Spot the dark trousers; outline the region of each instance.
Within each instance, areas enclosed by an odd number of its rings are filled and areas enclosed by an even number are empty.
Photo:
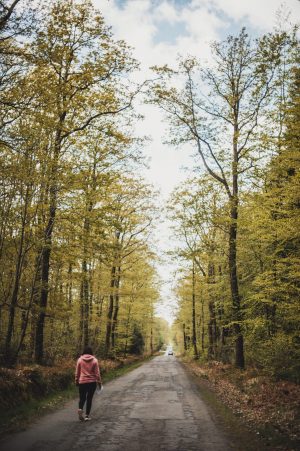
[[[95,392],[96,388],[96,382],[90,382],[92,383],[87,383],[79,384],[79,409],[83,409],[85,403],[86,401],[86,414],[89,415],[91,410],[93,396]]]

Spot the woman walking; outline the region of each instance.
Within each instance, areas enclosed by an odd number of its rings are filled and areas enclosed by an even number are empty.
[[[92,418],[89,417],[91,409],[93,396],[95,392],[97,384],[101,387],[101,377],[98,363],[97,359],[93,356],[93,352],[90,346],[84,347],[83,353],[77,362],[75,376],[75,382],[79,387],[79,404],[78,415],[80,421],[88,421]],[[83,409],[86,402],[86,414],[84,417]]]

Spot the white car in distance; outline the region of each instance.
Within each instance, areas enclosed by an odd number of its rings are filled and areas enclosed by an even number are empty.
[[[165,354],[170,355],[174,355],[174,353],[172,347],[170,347],[167,349],[167,353]]]

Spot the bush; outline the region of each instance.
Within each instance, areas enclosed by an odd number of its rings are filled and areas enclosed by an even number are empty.
[[[255,348],[250,357],[252,362],[262,368],[265,373],[277,379],[283,379],[292,381],[298,383],[300,382],[300,346],[295,341],[294,337],[280,333],[266,341],[256,344]]]
[[[21,403],[27,401],[31,398],[39,398],[47,395],[53,392],[65,389],[74,381],[74,362],[70,362],[60,367],[44,367],[37,365],[30,367],[26,367],[14,369],[0,368],[0,394],[2,406],[5,408],[15,407]]]

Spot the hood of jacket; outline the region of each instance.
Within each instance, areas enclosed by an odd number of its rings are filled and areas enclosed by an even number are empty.
[[[93,355],[87,354],[83,354],[81,357],[81,359],[87,362],[88,362],[92,361],[95,357]]]

